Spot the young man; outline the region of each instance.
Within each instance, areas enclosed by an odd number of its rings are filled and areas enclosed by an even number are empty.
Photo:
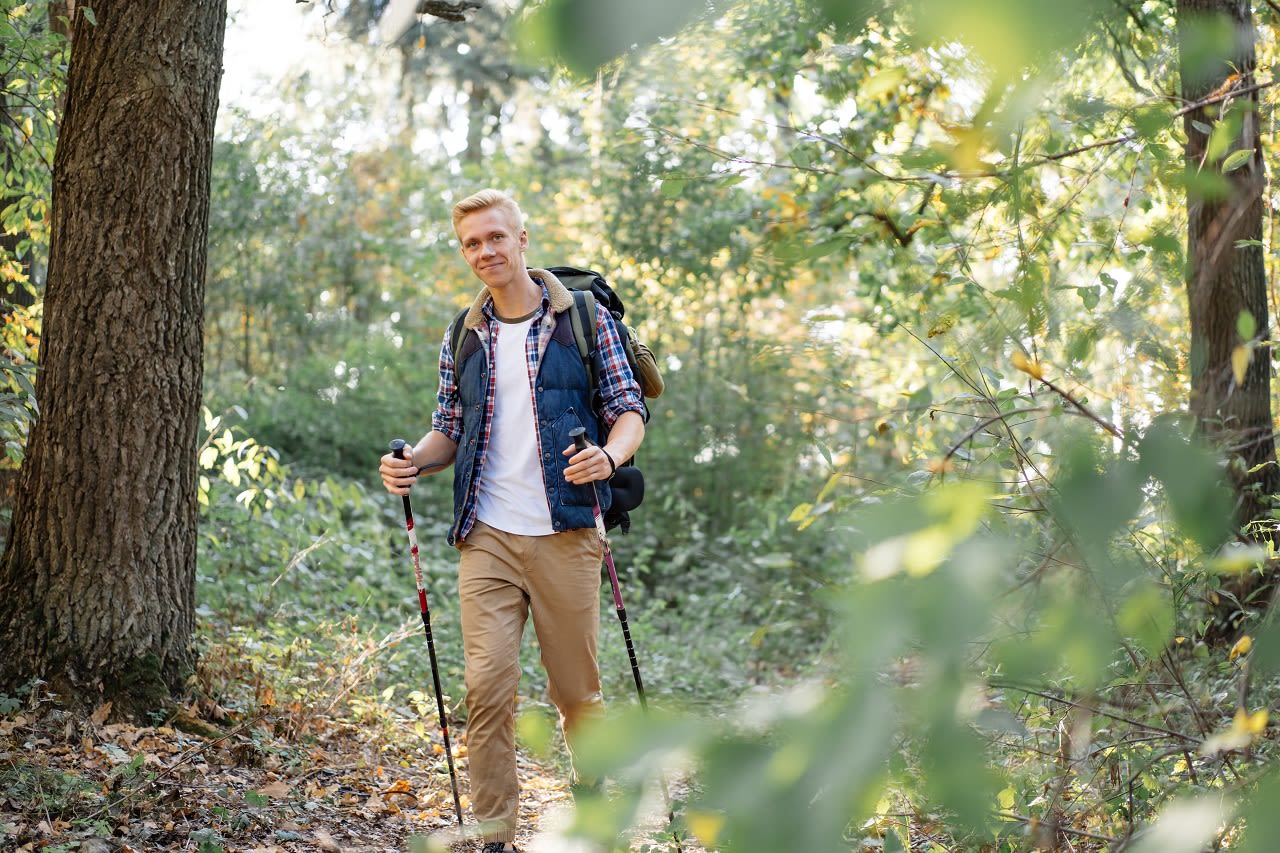
[[[617,464],[631,458],[644,438],[643,402],[612,316],[597,305],[598,418],[606,433],[599,436],[588,376],[570,326],[573,296],[550,272],[526,267],[527,232],[517,202],[497,190],[484,190],[455,204],[452,221],[465,259],[484,286],[462,321],[466,329],[456,362],[447,330],[439,357],[440,382],[431,430],[400,460],[389,454],[381,458],[380,475],[391,494],[406,495],[418,474],[437,471],[436,462],[454,462],[454,518],[448,541],[460,550],[459,581],[466,689],[468,754],[473,813],[484,829],[485,853],[513,849],[518,810],[515,717],[520,645],[526,619],[531,612],[551,695],[569,746],[578,723],[604,713],[596,655],[602,546],[593,523],[593,482],[604,510],[611,499],[607,481]],[[578,453],[568,432],[585,426],[591,445]]]

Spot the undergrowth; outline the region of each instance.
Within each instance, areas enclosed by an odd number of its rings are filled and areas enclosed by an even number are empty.
[[[380,488],[370,459],[370,482],[296,478],[266,449],[233,424],[206,416],[205,473],[198,566],[199,672],[193,686],[202,697],[242,714],[264,707],[275,708],[288,732],[305,733],[309,715],[343,719],[391,734],[406,719],[430,733],[435,717],[429,667],[401,503]],[[776,552],[782,509],[762,513],[760,530],[725,533],[712,542],[697,528],[657,533],[640,510],[630,534],[611,537],[629,622],[649,701],[678,708],[726,709],[746,689],[802,672],[822,650],[824,615],[810,604],[821,586]],[[442,682],[451,714],[464,719],[462,657],[455,582],[457,553],[447,542],[448,477],[426,478],[413,493],[420,556]],[[600,648],[602,679],[609,702],[624,707],[636,702],[632,674],[606,576],[602,572]],[[522,651],[522,696],[531,709],[548,707],[534,632],[529,628]]]

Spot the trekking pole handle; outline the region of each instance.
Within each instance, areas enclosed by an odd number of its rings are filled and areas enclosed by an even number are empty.
[[[416,477],[431,469],[438,469],[447,467],[453,463],[453,459],[446,458],[427,462],[417,467]],[[392,440],[389,444],[389,448],[396,459],[404,459],[404,449],[407,445],[406,440],[397,438]]]
[[[576,450],[580,452],[588,447],[588,442],[585,436],[585,427],[575,427],[569,431],[569,435],[573,438]]]
[[[398,459],[404,459],[404,450],[406,443],[405,439],[396,438],[389,443],[389,447],[394,457]],[[408,523],[412,532],[412,520],[413,518],[410,497],[406,494],[401,497],[407,525]],[[414,545],[416,548],[416,541]]]

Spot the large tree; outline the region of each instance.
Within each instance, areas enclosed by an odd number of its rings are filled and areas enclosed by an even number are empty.
[[[1272,425],[1268,303],[1262,233],[1264,165],[1255,70],[1255,32],[1250,3],[1239,0],[1177,0],[1182,98],[1190,108],[1184,115],[1187,179],[1187,284],[1191,341],[1191,408],[1205,432],[1226,442],[1238,495],[1237,521],[1244,526],[1265,518],[1280,484]]]
[[[66,104],[54,165],[51,242],[38,394],[40,417],[32,431],[19,483],[12,525],[0,568],[0,631],[7,651],[0,663],[0,690],[40,678],[71,705],[114,701],[118,710],[135,711],[155,705],[182,683],[191,668],[197,516],[195,455],[202,377],[203,312],[210,169],[226,19],[226,0],[100,0],[76,13]]]

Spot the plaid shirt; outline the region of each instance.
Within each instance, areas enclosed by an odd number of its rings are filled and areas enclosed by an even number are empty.
[[[596,309],[596,340],[600,371],[598,390],[602,408],[597,414],[606,433],[623,413],[633,411],[644,416],[644,407],[639,385],[630,368],[619,332],[611,315],[597,302]],[[439,357],[439,384],[436,409],[432,417],[432,428],[459,444],[463,436],[463,421],[449,332],[446,330]],[[542,304],[525,340],[525,351],[530,380],[530,393],[536,417],[537,405],[533,390],[541,358],[555,331],[556,317],[550,313],[550,299],[544,284]],[[477,329],[489,364],[494,364],[496,344],[501,326],[489,300],[483,307],[484,324]],[[483,422],[477,443],[476,456],[482,460],[491,438],[496,377],[490,369]],[[465,538],[474,524],[476,507],[475,485],[480,479],[476,477],[464,508],[462,524],[458,527],[461,538]]]

